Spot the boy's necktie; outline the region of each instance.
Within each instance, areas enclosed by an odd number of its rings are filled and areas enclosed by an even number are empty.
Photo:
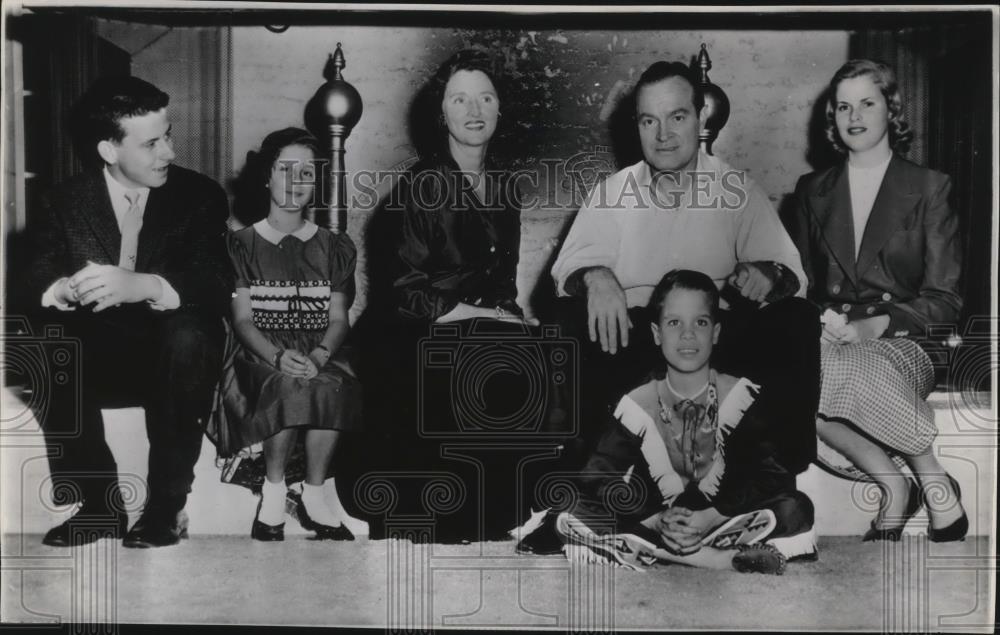
[[[123,219],[121,227],[121,242],[119,266],[134,272],[135,268],[139,234],[142,224],[142,214],[139,206],[140,194],[135,191],[127,191],[125,196],[129,203],[129,207]]]

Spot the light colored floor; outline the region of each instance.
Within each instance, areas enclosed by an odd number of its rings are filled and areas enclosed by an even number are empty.
[[[247,490],[220,482],[212,445],[205,441],[188,507],[193,537],[179,546],[147,551],[125,549],[110,539],[78,549],[55,549],[40,545],[41,532],[68,517],[73,508],[51,506],[44,441],[31,414],[3,389],[4,430],[0,451],[0,618],[5,622],[47,623],[76,622],[370,626],[404,628],[504,626],[555,630],[672,629],[676,628],[992,632],[996,562],[992,531],[995,524],[996,416],[990,407],[950,403],[947,394],[934,404],[941,433],[935,447],[941,461],[961,483],[975,538],[956,544],[933,544],[920,535],[927,528],[922,513],[909,523],[903,543],[863,544],[858,537],[875,513],[864,486],[831,476],[813,466],[798,482],[816,503],[821,561],[790,565],[785,576],[773,577],[662,566],[640,573],[571,564],[561,557],[536,558],[513,555],[513,542],[420,546],[403,539],[345,543],[314,542],[289,518],[286,543],[258,544],[246,537],[257,501]],[[140,510],[144,493],[146,446],[139,410],[106,412],[106,429],[125,484],[135,484],[132,511]]]
[[[642,573],[589,565],[572,565],[561,557],[521,557],[513,554],[513,542],[476,543],[469,545],[415,545],[407,540],[318,542],[298,534],[281,543],[257,543],[240,536],[196,536],[175,547],[132,551],[109,539],[71,550],[41,546],[38,535],[3,536],[2,615],[4,622],[98,621],[128,623],[184,623],[430,627],[500,626],[581,630],[685,628],[992,632],[991,585],[997,574],[988,538],[977,538],[954,544],[935,544],[907,535],[901,543],[861,543],[858,537],[822,538],[819,563],[793,563],[781,577],[657,565]]]

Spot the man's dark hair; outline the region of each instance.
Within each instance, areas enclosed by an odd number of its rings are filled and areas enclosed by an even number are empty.
[[[672,77],[679,77],[685,80],[691,85],[693,92],[693,101],[696,116],[704,106],[704,96],[703,89],[695,73],[686,65],[680,62],[657,61],[651,65],[640,75],[633,92],[637,105],[640,90],[644,87]]]
[[[718,321],[720,297],[719,291],[712,279],[708,275],[697,271],[681,269],[674,269],[664,275],[652,292],[647,309],[650,321],[654,324],[659,324],[663,306],[669,293],[676,289],[681,289],[705,292],[710,306],[710,314],[714,322]]]
[[[120,123],[123,118],[142,116],[162,109],[168,105],[169,96],[150,83],[130,75],[99,78],[78,101],[71,115],[71,129],[79,155],[86,163],[96,158],[96,145],[105,140],[121,143],[126,133]]]

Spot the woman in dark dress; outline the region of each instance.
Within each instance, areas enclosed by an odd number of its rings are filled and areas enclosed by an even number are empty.
[[[354,537],[344,523],[346,515],[338,501],[327,502],[323,489],[341,432],[360,427],[360,387],[341,347],[349,330],[348,317],[357,251],[346,233],[333,234],[303,216],[314,196],[318,141],[304,130],[289,127],[266,136],[255,162],[259,174],[256,197],[268,197],[266,217],[230,235],[229,250],[237,281],[232,303],[233,325],[239,346],[228,372],[224,402],[229,423],[223,451],[233,452],[262,442],[266,476],[251,534],[256,541],[282,541],[286,498],[286,465],[297,436],[302,432],[306,466],[299,515],[304,528],[314,530],[321,539],[350,540]]]
[[[421,473],[443,472],[461,475],[458,509],[437,516],[437,540],[497,538],[516,524],[527,506],[525,493],[514,491],[528,479],[511,465],[512,455],[523,451],[510,445],[531,437],[537,448],[542,436],[521,433],[538,422],[543,437],[553,411],[559,409],[547,387],[533,392],[530,379],[511,370],[518,364],[516,343],[537,337],[536,321],[524,319],[516,283],[520,243],[520,197],[511,174],[492,163],[489,150],[500,120],[501,99],[493,59],[483,51],[461,51],[442,65],[417,103],[416,133],[425,133],[430,144],[420,147],[420,159],[391,194],[381,213],[397,224],[383,223],[374,238],[384,243],[369,252],[370,301],[363,318],[367,373],[361,379],[373,381],[365,400],[374,425],[388,426],[394,468],[406,467]],[[508,472],[497,488],[482,483],[501,470]],[[463,443],[477,446],[454,453],[450,445]]]
[[[838,70],[830,83],[827,136],[846,160],[838,166],[801,177],[795,195],[798,208],[796,241],[809,279],[809,296],[826,308],[822,338],[822,386],[817,430],[820,438],[873,478],[883,491],[881,510],[863,540],[898,540],[907,521],[926,503],[930,524],[928,535],[932,541],[961,540],[969,527],[956,481],[943,470],[931,447],[937,432],[933,411],[925,400],[934,386],[933,364],[915,340],[927,336],[928,325],[955,323],[963,303],[957,289],[961,266],[958,220],[949,207],[950,178],[942,173],[912,164],[895,153],[907,150],[910,137],[893,71],[883,63],[853,59]],[[905,463],[920,482],[904,476],[896,463]]]

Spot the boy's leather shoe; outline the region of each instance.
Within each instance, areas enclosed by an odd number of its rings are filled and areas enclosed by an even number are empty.
[[[181,510],[173,513],[166,513],[155,508],[151,509],[147,507],[140,518],[126,535],[123,541],[123,546],[130,548],[148,548],[168,546],[176,544],[181,540],[188,537],[188,517],[185,511]]]
[[[125,534],[127,526],[127,515],[121,512],[112,512],[105,509],[99,510],[88,509],[85,504],[70,518],[49,530],[42,539],[43,544],[56,547],[70,547],[92,543],[102,538],[118,538]]]

